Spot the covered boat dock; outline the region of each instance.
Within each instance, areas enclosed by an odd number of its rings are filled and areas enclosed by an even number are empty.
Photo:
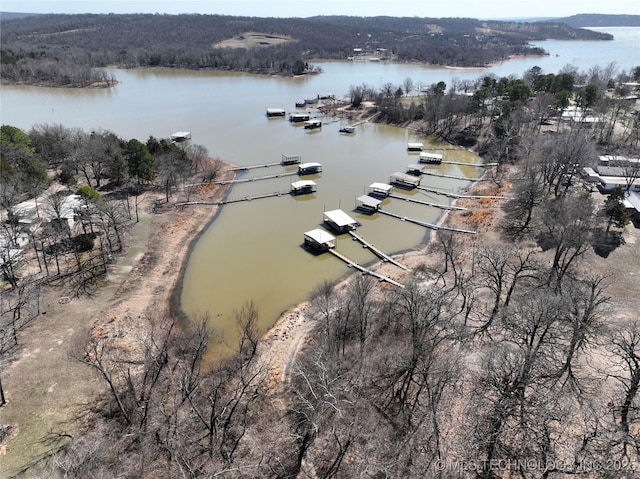
[[[419,164],[408,164],[406,168],[406,173],[414,176],[418,176],[422,174],[422,170],[423,166]]]
[[[281,108],[267,108],[266,111],[266,116],[270,118],[275,117],[284,117],[286,114],[285,110]]]
[[[337,210],[325,211],[323,218],[324,222],[332,228],[336,233],[341,234],[351,231],[355,230],[358,226],[358,222],[352,218],[340,209],[335,209]]]
[[[294,123],[298,123],[307,121],[311,118],[310,117],[309,113],[299,113],[293,112],[289,114],[289,121]]]
[[[299,180],[291,183],[291,189],[290,191],[292,195],[296,195],[309,194],[314,192],[317,190],[317,186],[315,182],[311,180]]]
[[[319,252],[323,252],[327,251],[336,247],[336,238],[329,233],[319,228],[311,230],[304,233],[304,245],[314,250]]]
[[[283,165],[287,165],[300,164],[301,162],[301,155],[282,154],[281,163]]]
[[[421,152],[419,161],[422,163],[431,164],[441,164],[443,159],[443,155],[441,154],[425,152]]]
[[[380,205],[382,201],[371,196],[367,195],[363,195],[356,198],[356,209],[357,209],[367,214],[371,214],[375,213],[380,210]]]
[[[368,195],[377,198],[384,198],[388,197],[392,190],[392,186],[388,184],[384,183],[375,182],[370,184],[368,188]]]
[[[322,164],[315,162],[310,162],[306,163],[298,164],[298,175],[304,175],[309,174],[318,173],[322,171]]]
[[[424,146],[423,145],[422,143],[413,142],[409,142],[407,145],[407,150],[410,151],[422,151]]]
[[[417,187],[420,183],[420,178],[413,175],[405,174],[407,173],[395,172],[390,177],[390,184],[395,185],[405,188],[413,188]]]

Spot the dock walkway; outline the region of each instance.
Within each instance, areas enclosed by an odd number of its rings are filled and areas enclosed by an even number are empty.
[[[438,173],[422,170],[422,174],[425,175],[445,178],[461,180],[470,182],[485,181],[489,181],[489,179],[481,178],[469,178],[461,176],[442,174],[443,173]]]
[[[284,172],[275,174],[260,176],[249,178],[245,178],[230,180],[225,180],[215,181],[212,183],[219,185],[236,184],[240,183],[244,183],[262,180],[269,179],[298,175],[298,171],[294,172]]]
[[[375,277],[380,281],[385,281],[389,283],[399,287],[404,288],[404,285],[388,277],[372,271],[366,268],[351,260],[345,256],[338,252],[334,248],[327,250],[332,254],[341,260],[345,262],[349,266],[357,269],[363,273],[371,275]]]
[[[252,169],[266,168],[270,167],[279,166],[283,163],[281,162],[270,162],[272,163],[267,163],[254,165],[240,166],[230,168],[225,171],[244,171]]]
[[[457,206],[440,204],[416,199],[405,196],[399,195],[392,193],[388,195],[391,198],[393,198],[410,202],[443,209],[448,210],[452,210],[467,211],[468,208]]]
[[[238,198],[229,199],[218,201],[188,201],[176,203],[176,206],[206,205],[218,206],[221,205],[246,201],[250,201],[258,199],[273,197],[285,196],[290,194],[290,192],[274,192],[262,194],[246,196]]]
[[[431,188],[420,185],[416,188],[422,191],[433,193],[449,197],[458,199],[462,198],[473,199],[497,199],[501,200],[506,199],[510,199],[510,197],[501,196],[485,195],[472,195],[458,194],[434,188]]]
[[[353,231],[348,232],[353,238],[353,239],[358,241],[366,248],[373,252],[373,253],[384,261],[393,264],[406,271],[410,269],[393,259],[393,258],[374,246],[374,245],[368,242],[362,237],[357,234]]]
[[[444,160],[440,162],[442,163],[440,164],[447,164],[464,166],[481,167],[491,167],[496,166],[499,164],[497,163],[472,163],[466,162],[452,161]]]
[[[443,225],[439,225],[421,220],[408,217],[384,210],[380,209],[378,212],[398,219],[416,224],[425,227],[435,230],[443,230],[455,232],[465,233],[472,234],[476,234],[477,232],[473,230],[469,230],[460,228],[456,228]]]

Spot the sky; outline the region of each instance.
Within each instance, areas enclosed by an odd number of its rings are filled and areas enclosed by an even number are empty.
[[[368,17],[380,15],[418,17],[459,17],[503,19],[512,19],[568,16],[579,13],[630,14],[640,15],[640,0],[538,0],[534,1],[520,0],[384,0],[242,0],[117,0],[113,1],[97,0],[0,0],[0,11],[39,13],[164,13],[169,14],[192,13],[266,17],[306,17],[318,15],[344,15]]]

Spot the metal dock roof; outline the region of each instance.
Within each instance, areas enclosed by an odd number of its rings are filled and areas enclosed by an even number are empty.
[[[352,218],[340,209],[328,211],[324,212],[324,218],[330,221],[336,225],[341,228],[357,224],[357,221]]]

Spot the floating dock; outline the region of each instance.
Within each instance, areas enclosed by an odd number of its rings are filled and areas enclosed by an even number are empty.
[[[420,183],[420,178],[413,175],[405,174],[407,173],[395,172],[390,177],[390,184],[408,188],[413,188],[417,187]]]
[[[473,199],[488,199],[507,200],[511,197],[500,196],[484,195],[470,195],[460,194],[449,192],[443,190],[422,186],[418,186],[417,189],[423,191],[441,195],[449,197],[458,199],[462,198]]]
[[[407,196],[399,195],[391,193],[389,197],[410,202],[442,209],[449,210],[467,211],[469,209],[463,207],[434,203],[426,201],[411,198]]]
[[[446,164],[476,167],[489,167],[496,166],[499,164],[497,163],[470,163],[466,162],[452,161],[445,160],[441,163]]]
[[[443,159],[443,155],[441,154],[432,153],[426,152],[421,152],[419,158],[420,163],[431,164],[441,164]]]
[[[406,271],[410,269],[395,260],[390,256],[383,252],[377,248],[372,244],[368,242],[362,237],[358,235],[353,231],[349,231],[349,233],[353,238],[355,240],[360,242],[363,246],[363,247],[368,249],[384,261],[393,264],[398,267]]]
[[[425,227],[435,230],[444,230],[456,232],[472,234],[476,234],[477,232],[473,230],[469,230],[460,228],[449,227],[444,225],[439,225],[421,220],[408,217],[391,212],[380,209],[379,212],[386,215],[405,221],[409,222]]]
[[[336,238],[332,235],[322,229],[318,228],[317,229],[311,230],[304,233],[304,245],[318,252],[332,251],[336,246]]]
[[[303,175],[323,172],[322,171],[322,164],[315,162],[311,162],[307,163],[302,163],[298,165],[298,173],[296,174]]]
[[[423,171],[423,174],[426,175],[445,178],[460,180],[472,182],[481,181],[489,181],[489,179],[477,178],[469,178],[460,176],[437,173],[427,171]]]
[[[380,205],[382,201],[378,199],[368,195],[363,195],[356,198],[356,209],[370,215],[375,213],[380,210]]]
[[[290,192],[293,195],[300,195],[313,193],[317,190],[317,186],[315,182],[311,180],[299,180],[301,181],[292,182]]]
[[[304,129],[306,129],[311,130],[321,128],[322,124],[321,120],[317,119],[313,119],[304,122]]]
[[[221,200],[222,201],[192,201],[180,202],[176,203],[176,206],[187,206],[202,205],[217,206],[247,201],[250,201],[264,198],[285,196],[289,194],[289,192],[274,192],[262,194],[246,196],[238,198]]]
[[[374,182],[368,186],[368,195],[378,199],[381,198],[383,199],[389,196],[393,187],[389,184],[377,182]]]
[[[422,170],[423,166],[419,164],[408,164],[406,168],[406,173],[414,176],[418,176],[422,174]]]
[[[341,234],[355,230],[358,226],[358,222],[352,218],[350,216],[340,209],[326,211],[323,215],[323,221],[338,234]]]
[[[267,108],[266,111],[266,115],[268,118],[279,117],[285,117],[286,113],[284,109],[280,108]]]
[[[372,271],[366,268],[351,260],[334,249],[327,250],[332,254],[346,263],[350,267],[357,269],[363,273],[371,275],[375,277],[380,281],[384,281],[399,287],[404,288],[404,285],[388,277]]]
[[[301,162],[301,155],[282,154],[281,164],[285,166],[288,165],[300,164]]]
[[[294,176],[300,173],[296,172],[282,172],[282,173],[260,176],[250,178],[246,178],[230,180],[224,180],[214,181],[213,184],[222,185],[244,183],[258,181],[263,180],[283,177],[290,176]]]
[[[308,121],[310,119],[310,115],[307,113],[301,113],[293,112],[289,114],[289,122],[295,123],[299,123]]]
[[[244,171],[252,169],[266,168],[270,167],[279,166],[282,164],[279,162],[273,162],[271,163],[267,163],[254,165],[240,166],[230,168],[226,171]]]

